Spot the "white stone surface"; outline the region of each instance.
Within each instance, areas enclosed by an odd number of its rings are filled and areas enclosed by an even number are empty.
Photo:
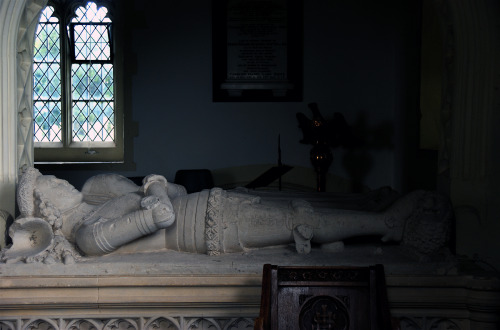
[[[332,252],[332,242],[337,247],[333,252],[350,256],[350,250],[338,248],[346,240],[357,238],[372,247],[377,246],[365,237],[374,237],[385,243],[398,242],[400,250],[411,250],[422,256],[432,255],[444,248],[449,237],[451,224],[451,206],[445,197],[435,193],[416,191],[399,198],[386,208],[375,212],[369,202],[387,204],[382,193],[371,193],[357,197],[350,195],[338,195],[330,198],[340,206],[332,206],[321,197],[319,203],[315,196],[281,193],[259,193],[244,189],[228,191],[217,188],[189,194],[159,175],[146,176],[141,187],[119,174],[103,174],[92,177],[84,184],[81,193],[66,181],[49,175],[43,175],[36,168],[28,167],[24,171],[18,186],[18,204],[21,215],[16,219],[9,233],[14,242],[12,247],[2,250],[0,260],[10,263],[20,262],[52,264],[77,262],[84,256],[96,256],[108,254],[120,247],[126,247],[118,252],[142,252],[149,249],[163,249],[215,256],[222,254],[244,253],[259,249],[279,253],[270,248],[294,243],[296,254],[309,254],[315,245],[324,247]],[[353,204],[358,208],[368,202],[370,209],[346,209],[343,205]]]
[[[66,275],[88,276],[117,275],[181,275],[212,274],[260,274],[262,270],[262,265],[266,263],[285,265],[326,266],[338,266],[342,265],[363,266],[374,264],[384,264],[386,273],[404,275],[413,274],[432,275],[457,274],[457,259],[447,252],[431,258],[421,260],[408,250],[402,249],[398,246],[360,245],[346,245],[344,252],[334,253],[324,252],[315,248],[307,255],[297,254],[293,245],[288,246],[215,256],[166,250],[138,253],[131,253],[123,254],[122,250],[105,256],[84,258],[77,263],[67,265],[60,263],[53,264],[33,263],[0,264],[0,271],[3,276],[17,276],[27,274],[37,274],[41,276]]]

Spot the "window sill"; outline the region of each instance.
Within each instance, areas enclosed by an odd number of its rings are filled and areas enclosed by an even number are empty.
[[[136,171],[136,166],[135,162],[131,161],[113,162],[38,162],[34,162],[35,167],[42,171],[71,170],[71,171],[86,170],[92,170],[115,171]]]

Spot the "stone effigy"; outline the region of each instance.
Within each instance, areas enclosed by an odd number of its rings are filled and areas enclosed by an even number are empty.
[[[18,204],[21,215],[16,219],[9,232],[13,245],[1,251],[1,259],[5,262],[17,262],[72,263],[84,256],[98,256],[110,253],[143,237],[142,242],[147,241],[149,234],[162,232],[165,238],[152,244],[159,250],[163,249],[202,254],[215,255],[293,244],[298,254],[307,254],[316,246],[326,252],[342,250],[344,240],[355,237],[378,236],[385,242],[397,242],[420,253],[433,253],[446,245],[451,225],[451,208],[447,199],[436,193],[416,191],[398,199],[384,211],[374,212],[326,207],[315,207],[308,201],[281,194],[279,198],[262,196],[243,190],[226,191],[219,188],[188,194],[182,186],[167,182],[164,177],[157,175],[146,176],[141,187],[121,175],[107,174],[91,177],[79,191],[65,181],[52,176],[42,175],[36,168],[27,168],[21,178],[18,189]]]

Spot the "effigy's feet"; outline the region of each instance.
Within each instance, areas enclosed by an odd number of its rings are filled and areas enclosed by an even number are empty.
[[[451,232],[452,220],[453,212],[452,205],[448,197],[442,194],[435,192],[423,192],[419,197],[416,204],[415,210],[406,221],[403,234],[402,245],[411,247],[422,254],[431,254],[447,246]]]
[[[403,197],[391,206],[385,214],[385,224],[387,228],[387,233],[383,236],[382,241],[396,241],[405,246],[411,247],[423,254],[428,254],[437,251],[446,246],[449,239],[451,228],[452,208],[451,203],[447,197],[436,192],[423,191],[415,191]]]
[[[425,193],[422,191],[414,191],[404,196],[395,202],[385,213],[385,224],[387,228],[386,234],[382,237],[382,241],[385,242],[393,241],[398,242],[402,241],[404,233],[405,225],[409,217],[416,211],[419,199]]]

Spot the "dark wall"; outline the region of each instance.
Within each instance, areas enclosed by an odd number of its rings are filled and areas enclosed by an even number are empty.
[[[212,25],[211,2],[204,0],[182,1],[148,1],[130,0],[120,2],[132,23],[129,27],[125,57],[128,88],[127,103],[130,113],[127,120],[137,122],[138,134],[133,140],[133,167],[96,168],[67,166],[43,170],[69,180],[77,187],[90,176],[110,169],[128,176],[140,176],[152,173],[164,174],[171,181],[178,169],[206,168],[211,169],[252,164],[273,163],[277,162],[277,139],[280,134],[283,163],[310,167],[309,158],[310,146],[298,143],[302,136],[295,115],[299,111],[309,116],[308,103],[317,102],[324,117],[331,118],[334,112],[341,112],[366,144],[357,150],[334,149],[334,161],[329,172],[344,177],[355,176],[359,181],[373,188],[386,185],[405,191],[406,178],[411,172],[412,152],[416,152],[416,139],[418,131],[419,36],[420,1],[402,1],[390,0],[375,2],[368,0],[346,1],[304,1],[303,16],[304,33],[303,70],[303,102],[212,102]],[[134,134],[130,128],[126,132]]]

